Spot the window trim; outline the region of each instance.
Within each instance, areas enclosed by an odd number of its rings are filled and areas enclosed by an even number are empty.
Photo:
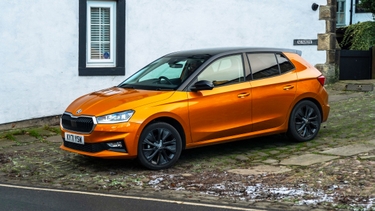
[[[116,65],[116,12],[115,7],[116,9],[116,2],[114,1],[87,1],[87,32],[86,30],[87,38],[87,45],[86,53],[87,51],[86,60],[86,66],[89,67],[115,67]],[[91,37],[89,32],[92,30],[90,22],[92,17],[90,9],[95,7],[104,8],[109,8],[110,10],[110,49],[109,53],[110,57],[109,59],[94,59],[90,58],[92,45]]]
[[[337,0],[336,5],[337,3],[336,8],[336,25],[339,26],[345,26],[346,22],[346,0]],[[343,15],[342,20],[338,18],[341,18],[338,16]],[[342,9],[342,11],[339,11],[340,7]],[[341,5],[339,4],[341,3]],[[343,6],[341,7],[339,6]],[[343,22],[340,22],[341,21]]]
[[[116,3],[116,39],[114,43],[116,44],[116,50],[115,67],[91,67],[87,66],[87,47],[86,49],[87,41],[87,0],[79,0],[79,43],[78,68],[79,76],[104,76],[125,75],[125,0],[117,0]]]

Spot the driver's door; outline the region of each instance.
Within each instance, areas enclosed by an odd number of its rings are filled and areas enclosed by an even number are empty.
[[[244,76],[242,55],[234,55],[221,58],[211,64],[198,76],[197,80],[207,80],[212,82],[215,86],[212,90],[208,90],[193,92],[189,92],[188,96],[189,100],[189,116],[192,142],[213,142],[225,140],[228,138],[234,138],[240,134],[251,132],[251,96],[250,83],[245,81]]]

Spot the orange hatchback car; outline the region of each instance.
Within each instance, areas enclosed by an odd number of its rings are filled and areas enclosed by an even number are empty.
[[[321,123],[327,120],[329,112],[328,95],[324,87],[325,78],[320,72],[301,57],[301,51],[288,49],[266,48],[215,48],[175,52],[162,57],[144,67],[117,86],[84,95],[71,103],[61,117],[61,126],[63,141],[61,149],[89,156],[105,158],[137,158],[144,167],[156,170],[171,167],[179,158],[182,150],[190,148],[279,133],[285,133],[292,139],[298,141],[307,141],[313,139],[319,131]]]

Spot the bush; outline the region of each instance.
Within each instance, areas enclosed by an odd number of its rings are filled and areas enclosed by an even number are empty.
[[[349,50],[367,50],[373,46],[375,45],[375,22],[373,21],[366,21],[368,22],[364,22],[355,24],[348,26],[345,32],[343,41],[340,43],[341,47],[346,45],[350,46]],[[375,4],[375,0],[373,0],[374,2]]]

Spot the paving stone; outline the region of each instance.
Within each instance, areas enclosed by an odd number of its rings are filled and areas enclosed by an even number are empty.
[[[14,136],[17,141],[23,143],[28,143],[33,142],[39,139],[36,138],[28,135],[17,135],[15,136]]]
[[[318,143],[322,144],[327,143],[327,140],[321,139],[317,139],[313,141],[316,143]]]
[[[264,163],[271,164],[277,163],[280,161],[273,159],[268,159],[262,162]]]
[[[277,155],[276,157],[282,159],[282,158],[286,158],[290,156],[289,154],[279,154],[281,155]]]
[[[237,155],[235,159],[241,161],[246,161],[250,159],[246,156],[242,155],[238,155],[238,157]]]
[[[246,169],[232,169],[227,171],[235,174],[248,175],[268,174],[273,174],[284,173],[292,170],[284,166],[279,166],[263,165],[259,165]]]
[[[281,151],[273,150],[268,152],[270,153],[269,154],[273,155],[281,153],[279,152]]]
[[[268,154],[261,152],[257,153],[257,156],[262,156],[260,157],[268,156]]]
[[[365,159],[370,160],[375,160],[375,156],[360,156],[360,159],[364,159],[363,160]]]
[[[308,142],[304,144],[308,147],[311,147],[315,145],[314,143]]]
[[[330,154],[342,156],[350,156],[361,153],[370,151],[374,149],[375,149],[375,146],[371,145],[358,144],[356,145],[352,145],[335,148],[321,152],[322,153],[326,154]]]
[[[34,130],[41,136],[52,136],[56,134],[56,133],[53,132],[48,130],[38,128]]]
[[[5,148],[8,147],[15,145],[16,145],[16,142],[12,141],[13,140],[4,139],[0,139],[1,147]]]
[[[374,90],[374,85],[372,84],[347,84],[345,88],[347,89],[345,90],[352,91],[365,91],[363,92],[372,91]]]
[[[49,136],[51,137],[47,137],[46,140],[54,143],[62,143],[62,137],[60,136]]]
[[[308,166],[317,163],[325,162],[330,160],[340,158],[337,156],[331,156],[312,154],[303,154],[305,155],[296,156],[283,160],[279,163],[282,165],[291,165]]]

